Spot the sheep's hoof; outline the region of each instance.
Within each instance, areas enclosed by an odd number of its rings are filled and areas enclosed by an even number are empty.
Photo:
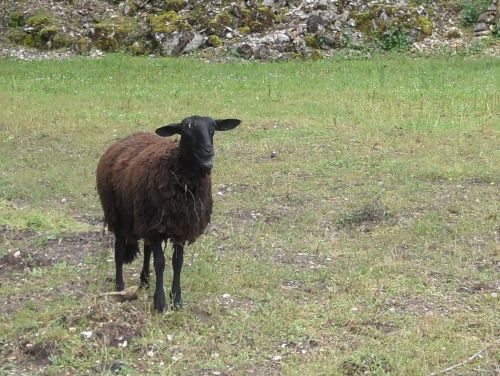
[[[166,312],[167,308],[165,303],[162,304],[158,303],[154,303],[154,311],[159,312],[157,313],[162,313]]]
[[[115,291],[119,292],[124,290],[125,287],[124,284],[116,284],[115,287]]]
[[[154,310],[159,313],[161,313],[165,312],[167,308],[164,294],[158,295],[155,294],[154,301]]]
[[[171,299],[173,309],[176,310],[181,309],[183,305],[181,295],[180,293],[176,294],[175,294],[171,292],[170,295],[170,301]]]
[[[143,288],[148,288],[149,286],[149,277],[142,274],[141,273],[140,280],[140,287]]]

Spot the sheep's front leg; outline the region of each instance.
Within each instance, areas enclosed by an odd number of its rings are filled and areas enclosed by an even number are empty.
[[[125,248],[126,246],[124,237],[115,233],[115,266],[116,270],[115,287],[116,291],[123,291],[125,286],[123,276],[123,256],[125,252]]]
[[[151,253],[151,247],[148,241],[144,241],[144,254],[143,267],[140,276],[140,283],[141,287],[148,287],[149,285],[150,275],[149,268]]]
[[[182,303],[180,282],[180,278],[182,269],[183,261],[183,249],[184,249],[183,245],[176,244],[173,248],[174,248],[172,260],[173,276],[172,289],[171,287],[170,297],[174,308],[177,309],[181,307]]]
[[[153,254],[154,262],[154,266],[156,277],[156,284],[154,296],[154,309],[158,312],[163,312],[166,310],[165,295],[163,281],[163,277],[165,265],[165,259],[162,248],[162,240],[156,240],[151,243],[151,249]]]

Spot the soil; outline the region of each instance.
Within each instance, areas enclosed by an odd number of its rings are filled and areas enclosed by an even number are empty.
[[[12,273],[21,272],[28,269],[32,270],[33,268],[50,266],[56,263],[64,262],[70,265],[78,265],[83,264],[86,257],[96,255],[111,244],[112,239],[110,234],[104,234],[100,231],[96,231],[73,233],[54,238],[46,236],[29,229],[23,230],[13,230],[6,227],[0,227],[0,238],[19,246],[11,248],[6,255],[0,258],[0,283]]]

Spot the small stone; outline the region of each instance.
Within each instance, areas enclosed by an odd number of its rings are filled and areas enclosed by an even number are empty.
[[[474,28],[474,31],[475,33],[480,32],[487,30],[489,30],[488,27],[489,26],[485,23],[484,23],[480,22],[482,23],[477,23]]]
[[[222,295],[222,298],[224,299],[228,299],[232,296],[230,294],[226,293]]]
[[[322,17],[318,15],[313,15],[308,18],[306,23],[308,32],[311,33],[315,33],[322,30],[323,28],[323,24]]]
[[[271,158],[276,158],[278,155],[279,154],[275,151],[272,151],[270,155]]]
[[[260,45],[258,46],[257,46],[253,52],[254,52],[255,57],[261,60],[266,60],[270,57],[270,53],[269,48],[264,45]]]
[[[148,351],[147,354],[148,357],[154,357],[154,352],[152,351]]]
[[[347,22],[347,21],[349,18],[350,12],[347,10],[345,10],[342,15],[342,21],[343,23]]]
[[[328,8],[328,1],[326,0],[318,0],[316,3],[316,9],[325,10],[329,9]]]
[[[249,59],[252,57],[253,51],[252,47],[248,44],[245,43],[240,45],[237,48],[237,52],[240,57],[244,59]]]
[[[275,361],[279,361],[283,358],[281,357],[283,356],[277,355],[273,357],[272,360]]]
[[[68,328],[69,333],[76,333],[76,328],[75,327],[72,327]]]
[[[16,251],[13,255],[14,258],[19,258],[21,254],[21,252],[20,251]]]
[[[290,41],[290,37],[287,35],[283,33],[279,33],[275,35],[275,41],[278,43],[289,43]]]
[[[80,331],[80,336],[83,338],[88,340],[89,339],[92,337],[93,333],[92,331],[82,331],[81,333]]]

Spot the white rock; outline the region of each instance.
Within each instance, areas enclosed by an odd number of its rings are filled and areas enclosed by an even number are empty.
[[[89,339],[93,336],[93,332],[91,331],[82,331],[81,333],[80,331],[80,336],[83,338],[88,340]]]
[[[277,33],[275,36],[275,41],[278,43],[289,43],[290,41],[290,37],[287,35],[283,33]]]

